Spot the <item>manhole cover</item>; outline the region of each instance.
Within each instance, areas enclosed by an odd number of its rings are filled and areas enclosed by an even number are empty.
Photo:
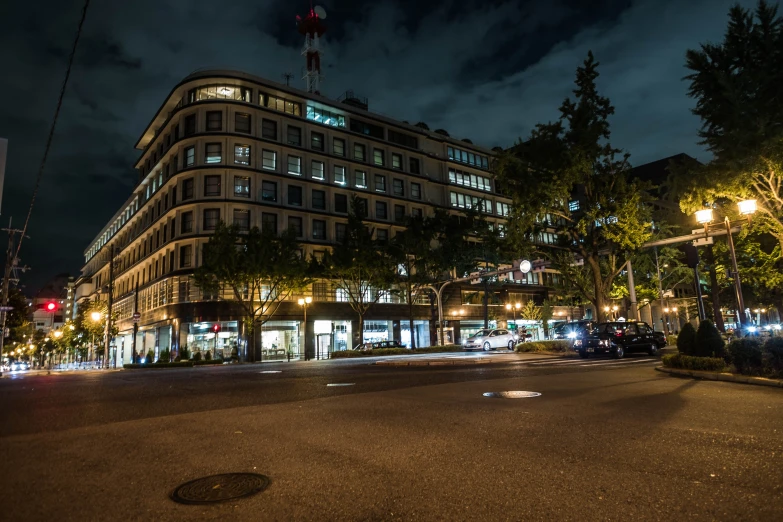
[[[259,373],[264,374],[274,374],[281,373],[281,371],[277,370],[265,370],[267,371],[262,371]]]
[[[351,386],[356,384],[354,383],[330,383],[326,385],[328,386],[326,387],[332,387]]]
[[[263,475],[252,473],[230,473],[214,475],[193,480],[178,486],[170,495],[171,499],[178,503],[189,504],[201,504],[221,502],[250,496],[265,490],[270,483],[270,479]]]
[[[483,396],[493,398],[505,398],[509,399],[522,398],[530,398],[537,397],[541,395],[541,393],[528,391],[502,391],[500,392],[487,392],[483,393]]]

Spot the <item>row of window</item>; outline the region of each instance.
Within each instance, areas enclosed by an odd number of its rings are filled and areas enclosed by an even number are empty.
[[[348,176],[347,167],[340,165],[333,165],[331,181],[338,185],[347,186],[352,184],[355,188],[368,189],[368,175],[366,171],[357,169],[354,172],[352,183]],[[223,164],[222,143],[206,143],[205,148],[205,164]],[[244,144],[234,144],[233,163],[249,167],[251,163],[251,146]],[[305,175],[302,164],[302,157],[288,154],[286,169],[287,173],[293,175],[300,176]],[[261,167],[268,170],[277,171],[278,167],[276,152],[263,148],[261,158]],[[310,167],[310,178],[320,181],[328,181],[324,162],[317,160],[311,160]],[[375,173],[373,179],[373,190],[382,193],[388,192],[387,175]],[[397,178],[392,178],[392,195],[405,198],[406,194],[405,180]],[[191,146],[184,149],[184,168],[195,166],[195,146]],[[422,183],[410,182],[410,198],[422,200]],[[156,191],[155,180],[147,188],[147,199]]]
[[[203,209],[202,230],[211,231],[216,229],[221,219],[220,209]],[[261,230],[277,234],[280,230],[279,215],[274,213],[261,212]],[[250,230],[250,211],[246,209],[233,209],[231,223],[236,226],[242,231]],[[314,240],[327,240],[327,221],[322,219],[310,219],[310,238]],[[292,231],[298,239],[305,239],[304,224],[304,218],[300,216],[287,216],[286,230]],[[193,232],[194,222],[194,214],[192,210],[181,214],[180,221],[180,235],[188,234]],[[334,240],[339,242],[344,240],[348,225],[344,223],[334,223]],[[376,229],[376,240],[387,240],[390,232],[386,229]],[[377,210],[383,205],[383,212],[386,212],[385,203],[376,202],[376,215],[381,211]],[[182,265],[183,269],[191,265]]]
[[[449,167],[449,181],[452,183],[485,191],[490,192],[492,191],[490,178],[485,176],[465,172],[455,169]]]
[[[447,148],[448,154],[448,158],[453,161],[459,162],[487,170],[489,167],[487,157],[464,150],[449,146]]]
[[[391,153],[389,162],[384,149],[372,148],[372,164],[384,167],[388,166],[398,170],[404,170],[405,166],[403,155],[399,153]],[[252,134],[252,115],[236,111],[234,115],[234,129],[236,133]],[[205,129],[210,132],[223,131],[223,111],[206,111]],[[290,145],[301,147],[303,143],[302,128],[288,124],[286,128],[285,142]],[[278,141],[278,122],[262,118],[261,129],[261,136],[265,139]],[[326,153],[326,137],[323,132],[310,131],[310,149]],[[332,142],[331,154],[341,157],[348,157],[346,140],[341,138],[333,137]],[[354,143],[351,153],[354,160],[364,162],[370,162],[366,144]],[[190,114],[184,117],[184,138],[196,134],[196,114]],[[413,174],[421,174],[420,162],[418,158],[410,157],[408,161],[408,170]],[[156,161],[156,153],[152,162]],[[160,153],[162,155],[162,147]]]

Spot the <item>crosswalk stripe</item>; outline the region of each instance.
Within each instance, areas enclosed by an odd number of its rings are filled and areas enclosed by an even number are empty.
[[[626,364],[630,364],[644,362],[656,362],[655,360],[647,359],[639,359],[637,360],[632,360],[622,361],[610,362],[608,361],[604,364],[598,364],[594,365],[584,364],[579,366],[614,366]]]

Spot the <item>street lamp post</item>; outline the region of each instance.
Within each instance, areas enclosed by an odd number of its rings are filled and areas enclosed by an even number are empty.
[[[102,312],[94,311],[90,314],[91,320],[96,323],[100,322],[103,316]],[[97,352],[95,348],[95,333],[91,331],[91,343],[93,351],[97,356]]]
[[[303,340],[305,352],[305,360],[308,360],[307,343],[307,307],[312,301],[312,297],[308,296],[307,297],[298,299],[298,304],[303,307],[304,318],[303,335]],[[320,352],[317,353],[317,358],[320,358]]]
[[[740,332],[747,321],[745,315],[745,306],[742,291],[736,256],[731,228],[732,224],[728,216],[724,216],[724,222],[732,265],[732,273],[738,309],[737,310]],[[705,236],[708,236],[709,227],[713,219],[713,212],[711,208],[696,211],[696,216],[697,222],[704,225],[705,229]],[[756,199],[737,202],[740,215],[747,216],[748,222],[757,209]]]

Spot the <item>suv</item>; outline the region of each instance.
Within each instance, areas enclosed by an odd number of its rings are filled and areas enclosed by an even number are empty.
[[[590,354],[611,353],[617,358],[622,358],[626,352],[639,351],[645,351],[651,355],[656,355],[659,349],[666,346],[666,339],[663,333],[654,331],[650,326],[642,322],[610,322],[597,324],[590,333],[574,341],[574,348],[582,358],[587,358]]]
[[[463,348],[466,350],[478,349],[480,348],[486,351],[499,348],[507,348],[512,351],[517,341],[513,333],[505,329],[482,329],[466,339],[463,344]]]
[[[593,321],[584,320],[580,321],[574,321],[566,323],[562,323],[554,328],[552,336],[552,339],[575,339],[587,335],[593,328],[595,324]]]

